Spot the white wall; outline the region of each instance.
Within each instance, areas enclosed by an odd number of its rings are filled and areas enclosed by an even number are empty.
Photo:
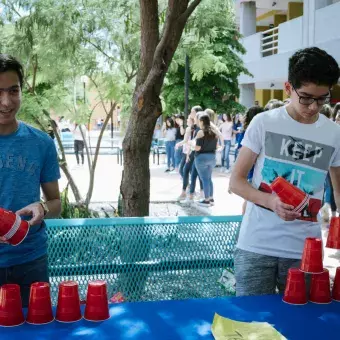
[[[302,17],[301,17],[288,21],[279,25],[278,50],[278,53],[282,53],[296,49],[301,48],[302,46]]]
[[[315,44],[323,43],[323,42],[331,40],[340,38],[340,2],[334,4],[320,9],[316,11],[315,16]]]
[[[252,35],[243,39],[242,40],[241,42],[246,50],[246,54],[240,57],[245,61],[243,62],[249,62],[261,58],[261,39],[262,35],[261,33],[257,33],[257,34]]]

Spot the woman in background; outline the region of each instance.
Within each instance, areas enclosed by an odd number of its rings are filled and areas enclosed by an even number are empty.
[[[200,205],[208,207],[214,204],[213,191],[212,173],[214,168],[216,164],[216,155],[215,155],[217,147],[218,137],[214,132],[210,124],[210,119],[207,114],[203,114],[199,116],[199,124],[200,130],[197,134],[196,138],[195,155],[195,165],[199,175],[203,183],[204,198],[199,201]]]
[[[167,168],[164,172],[169,172],[174,170],[175,168],[175,154],[176,134],[177,130],[176,130],[174,122],[172,118],[168,117],[163,125],[162,131],[166,141],[167,166]]]

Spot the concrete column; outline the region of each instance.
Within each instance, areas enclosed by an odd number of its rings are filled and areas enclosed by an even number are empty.
[[[241,104],[247,108],[249,108],[255,104],[255,84],[253,83],[251,84],[244,84],[240,85],[240,104]]]
[[[241,2],[240,7],[240,33],[245,37],[252,35],[256,33],[256,3],[255,1],[251,1],[249,2]]]
[[[310,47],[314,45],[315,41],[315,18],[316,4],[317,4],[319,0],[305,0],[303,4],[303,47]]]

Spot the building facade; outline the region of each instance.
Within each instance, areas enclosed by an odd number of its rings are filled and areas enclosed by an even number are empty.
[[[312,46],[316,46],[327,51],[340,63],[340,0],[279,0],[275,1],[269,0],[248,1],[244,0],[236,0],[235,5],[236,16],[240,31],[243,36],[243,44],[247,51],[242,57],[246,67],[253,77],[244,74],[239,77],[240,91],[240,103],[249,108],[257,102],[262,106],[272,99],[284,100],[286,95],[283,89],[288,77],[288,63],[290,56],[299,49]],[[333,103],[340,101],[340,86],[336,85],[333,91]]]

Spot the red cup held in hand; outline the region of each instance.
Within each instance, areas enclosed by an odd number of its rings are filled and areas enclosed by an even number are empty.
[[[337,267],[336,271],[335,280],[334,278],[334,283],[332,291],[332,297],[334,301],[340,302],[340,267]]]
[[[329,230],[329,234],[328,234],[326,246],[327,248],[340,249],[340,217],[332,217]]]
[[[56,320],[62,322],[74,322],[78,321],[82,318],[80,306],[80,302],[78,288],[78,283],[74,281],[66,281],[59,284],[58,302],[56,314]]]
[[[24,240],[28,233],[29,229],[29,225],[27,221],[21,219],[20,216],[10,211],[0,208],[0,236],[6,241],[10,244],[14,246],[18,245]]]
[[[44,282],[36,282],[31,285],[28,313],[27,318],[27,322],[31,324],[46,324],[52,322],[54,319],[52,311],[52,306],[50,292],[50,287],[48,283]]]
[[[306,287],[304,273],[299,270],[300,269],[294,268],[289,269],[283,301],[290,304],[298,305],[302,305],[307,303]]]
[[[0,287],[0,326],[7,326],[5,327],[17,326],[23,324],[25,320],[22,310],[22,304],[19,285],[13,284],[6,284]]]
[[[96,281],[89,282],[88,287],[86,303],[84,318],[89,321],[103,321],[109,319],[110,316],[109,313],[107,290],[106,282],[98,280]]]
[[[309,201],[309,195],[305,193],[301,190],[292,184],[281,177],[277,177],[271,184],[271,188],[279,197],[282,202],[292,206],[294,206],[294,212],[301,212],[305,208]]]
[[[301,271],[308,273],[312,273],[319,274],[323,272],[324,271],[323,267],[322,258],[322,240],[317,238],[306,238],[304,248],[301,264],[301,268],[300,266]]]
[[[312,277],[311,287],[309,300],[314,303],[323,304],[327,304],[331,302],[330,283],[329,272],[326,268],[323,273],[319,274],[313,274]]]

